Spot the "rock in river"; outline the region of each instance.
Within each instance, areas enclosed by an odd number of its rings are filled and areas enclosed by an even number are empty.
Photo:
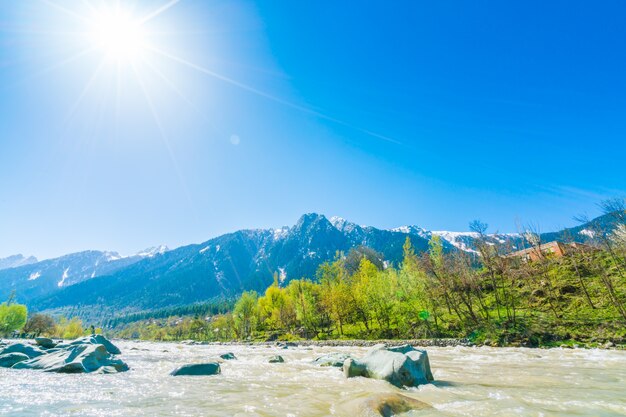
[[[0,366],[10,367],[14,369],[28,369],[41,370],[47,372],[70,373],[88,373],[95,372],[106,373],[123,372],[130,368],[122,361],[115,358],[113,352],[119,353],[119,349],[103,336],[97,335],[77,339],[71,342],[55,344],[50,340],[35,340],[40,346],[57,346],[47,349],[21,343],[9,344],[0,351]]]
[[[228,352],[226,353],[220,354],[219,357],[224,360],[233,360],[237,359],[233,352]]]
[[[343,365],[343,370],[346,377],[362,376],[377,379],[385,380],[398,387],[408,386],[409,387],[428,383],[434,380],[431,372],[427,352],[424,350],[418,350],[409,345],[405,345],[392,348],[388,348],[383,345],[377,345],[369,351],[365,357],[359,360],[350,358],[345,361]]]
[[[31,359],[17,363],[12,367],[15,369],[28,369],[41,370],[46,372],[69,373],[86,373],[97,372],[108,373],[123,372],[129,369],[127,365],[122,361],[112,357],[103,344],[77,344]]]
[[[361,402],[357,408],[359,416],[368,417],[376,417],[380,416],[385,417],[390,417],[406,413],[412,411],[430,408],[432,407],[428,404],[401,394],[379,394],[370,397]]]
[[[116,355],[122,352],[112,343],[106,338],[98,333],[98,335],[94,335],[83,337],[67,343],[61,343],[55,346],[58,348],[65,348],[69,346],[88,344],[98,345],[103,345],[110,354]]]
[[[7,346],[0,350],[0,355],[11,353],[22,353],[26,355],[30,358],[34,358],[45,354],[45,351],[35,346],[30,345],[22,343],[14,343]]]
[[[17,352],[13,352],[11,353],[7,353],[0,355],[0,367],[10,368],[17,363],[23,361],[30,359],[26,354]]]
[[[283,357],[279,355],[275,355],[277,356],[274,356],[269,359],[269,363],[283,363],[284,361]]]
[[[343,353],[336,352],[332,353],[318,357],[311,363],[321,366],[325,366],[342,367],[345,361],[350,358],[350,355]]]
[[[56,344],[52,339],[44,337],[37,337],[36,336],[35,341],[37,345],[44,349],[49,349],[53,348],[57,345]]]
[[[170,375],[175,376],[196,376],[215,375],[221,373],[220,365],[216,362],[207,362],[209,363],[194,364],[190,364],[184,365],[172,371]]]

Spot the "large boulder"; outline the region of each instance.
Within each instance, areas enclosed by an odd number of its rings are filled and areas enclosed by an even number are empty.
[[[424,350],[418,350],[409,345],[405,345],[392,348],[388,348],[383,345],[378,345],[371,349],[365,357],[359,360],[350,358],[345,361],[343,365],[343,370],[346,377],[364,376],[365,377],[385,380],[398,387],[406,387],[416,386],[429,383],[434,379],[431,372],[427,352]]]
[[[6,346],[0,351],[0,355],[11,353],[21,353],[26,355],[30,358],[34,358],[45,354],[45,351],[37,347],[28,344],[20,343],[15,343]]]
[[[79,338],[71,342],[64,343],[56,345],[56,347],[61,348],[66,348],[71,346],[82,345],[103,345],[106,349],[108,353],[116,355],[121,353],[120,349],[110,342],[105,336],[99,335],[92,335]]]
[[[50,349],[55,347],[56,345],[56,341],[55,343],[52,339],[45,337],[37,337],[36,336],[35,341],[37,345],[44,349]]]
[[[17,352],[13,352],[11,353],[7,353],[0,355],[0,367],[9,368],[16,364],[16,363],[30,359],[26,354]]]
[[[108,373],[128,371],[129,367],[122,361],[114,358],[104,345],[100,344],[87,344],[83,344],[71,345],[59,350],[24,361],[19,362],[14,365],[12,369],[28,369],[41,370],[46,372],[69,373],[80,373],[103,372]]]
[[[319,357],[315,359],[312,363],[316,365],[325,367],[327,366],[338,367],[342,367],[345,361],[350,358],[350,355],[343,353],[336,352],[328,354]]]
[[[175,376],[200,376],[215,375],[221,373],[220,365],[216,362],[207,362],[209,363],[194,364],[190,364],[184,365],[176,369],[169,374]]]

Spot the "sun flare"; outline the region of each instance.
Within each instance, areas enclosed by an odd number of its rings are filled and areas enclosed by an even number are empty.
[[[94,46],[104,51],[108,57],[114,60],[133,60],[146,46],[146,34],[140,22],[136,19],[128,12],[118,9],[113,10],[104,10],[98,11],[94,18],[90,34],[91,40]]]

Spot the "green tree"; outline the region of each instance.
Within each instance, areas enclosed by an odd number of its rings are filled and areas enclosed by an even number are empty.
[[[235,329],[239,338],[246,338],[251,336],[256,329],[259,317],[258,298],[256,291],[246,291],[241,296],[236,303],[234,307],[233,314],[235,325]]]
[[[16,330],[20,330],[26,324],[27,318],[27,306],[13,303],[7,302],[0,304],[0,335],[7,335]]]

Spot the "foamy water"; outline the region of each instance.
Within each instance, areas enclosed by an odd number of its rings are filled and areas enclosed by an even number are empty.
[[[311,360],[322,354],[338,351],[360,356],[367,352],[366,348],[347,347],[337,348],[324,347],[279,349],[262,346],[192,346],[173,344],[138,342],[118,342],[123,358],[132,368],[129,372],[111,375],[66,375],[0,368],[0,415],[17,416],[242,416],[339,416],[358,417],[356,404],[374,394],[401,393],[432,405],[432,409],[410,412],[405,416],[611,416],[626,415],[626,352],[593,350],[554,350],[471,348],[428,348],[430,360],[436,383],[402,391],[382,381],[360,378],[345,379],[339,368],[323,368],[312,365]],[[181,364],[207,361],[226,351],[234,352],[238,359],[222,363],[222,375],[207,377],[170,377],[168,373]],[[269,364],[268,358],[277,354],[284,356],[285,363]]]

